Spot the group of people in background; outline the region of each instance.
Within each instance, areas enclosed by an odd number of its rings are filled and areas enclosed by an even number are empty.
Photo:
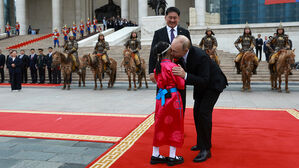
[[[4,83],[5,79],[4,72],[5,64],[7,68],[9,73],[9,81],[12,85],[12,90],[21,90],[20,83],[28,83],[28,70],[30,70],[31,79],[31,83],[35,84],[37,83],[44,84],[46,79],[46,70],[48,73],[49,84],[61,84],[61,75],[60,66],[54,67],[52,65],[52,60],[53,48],[49,46],[48,50],[48,54],[45,55],[43,49],[39,49],[37,54],[35,49],[31,49],[29,55],[25,55],[25,50],[21,49],[19,53],[15,50],[9,50],[9,54],[6,56],[2,54],[2,50],[0,50],[0,67],[1,79],[0,83]]]
[[[136,24],[137,23],[123,18],[119,18],[121,17],[119,16],[115,17],[107,18],[105,16],[103,19],[103,29],[105,30],[110,28],[114,28],[115,31],[119,30],[125,27],[135,26],[139,26]]]

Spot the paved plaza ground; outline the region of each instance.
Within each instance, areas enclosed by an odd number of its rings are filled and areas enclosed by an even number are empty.
[[[108,90],[106,82],[102,90],[93,90],[93,82],[88,82],[86,88],[79,88],[73,83],[71,91],[61,90],[61,87],[45,88],[24,87],[20,92],[11,92],[9,87],[2,86],[0,89],[0,110],[27,110],[46,111],[69,112],[85,112],[108,113],[141,114],[150,114],[154,111],[155,103],[155,85],[150,84],[148,89],[143,88],[137,91],[127,91],[127,82],[117,82],[114,88]],[[113,144],[107,143],[99,143],[72,141],[50,140],[4,137],[0,137],[0,168],[19,168],[24,167],[33,168],[37,167],[50,168],[78,168],[85,167],[87,164],[107,150]],[[227,89],[222,93],[215,107],[236,107],[259,108],[292,108],[299,109],[299,83],[290,83],[290,93],[271,91],[269,83],[253,83],[251,92],[241,92],[241,83],[231,83]],[[192,107],[193,103],[192,95],[192,87],[188,87],[187,94],[187,107]]]

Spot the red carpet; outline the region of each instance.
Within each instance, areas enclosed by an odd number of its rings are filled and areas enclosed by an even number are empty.
[[[207,168],[299,168],[299,120],[285,111],[257,110],[223,109],[215,109],[213,113],[213,127],[212,140],[213,144],[212,151],[212,158],[205,162],[201,163],[193,163],[192,161],[198,152],[190,151],[191,146],[195,145],[196,134],[193,122],[193,116],[192,109],[187,109],[185,120],[185,142],[183,147],[177,150],[177,154],[184,156],[185,163],[175,167],[188,167],[192,168],[196,167]],[[118,168],[167,167],[166,165],[150,165],[149,163],[152,151],[153,127],[146,131],[136,143],[111,166],[113,168]],[[168,157],[169,147],[162,147],[160,153]]]
[[[63,84],[33,84],[25,83],[27,84],[22,84],[22,87],[54,87],[63,86]],[[9,86],[12,84],[8,83],[0,83],[0,86]]]
[[[92,136],[124,137],[135,128],[144,120],[146,116],[123,116],[116,114],[115,115],[107,114],[107,116],[103,115],[89,115],[86,113],[79,115],[74,114],[76,113],[69,114],[63,113],[65,114],[53,113],[55,114],[37,113],[7,112],[3,111],[5,112],[0,112],[0,131],[19,131],[30,132],[49,133],[68,134],[72,134]],[[34,136],[37,138],[42,138],[44,137]],[[6,136],[4,133],[2,136]],[[60,139],[59,137],[56,138]]]
[[[53,36],[53,33],[50,34],[49,34],[36,38],[34,38],[34,39],[23,42],[20,43],[6,48],[7,49],[17,49],[33,43],[49,38]]]

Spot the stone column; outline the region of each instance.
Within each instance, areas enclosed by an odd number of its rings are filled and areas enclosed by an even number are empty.
[[[121,0],[121,18],[128,19],[128,13],[129,11],[128,8],[129,10],[128,5],[128,0]]]
[[[205,21],[206,5],[206,0],[195,0],[195,7],[197,19],[197,25],[201,26],[205,26]]]
[[[4,1],[2,0],[0,0],[0,29],[1,29],[0,33],[4,33],[5,29],[5,25],[4,14]]]
[[[27,19],[26,4],[26,0],[17,0],[16,3],[16,21],[19,22],[20,26],[20,35],[24,35],[27,34],[28,23]]]
[[[79,26],[81,22],[81,19],[84,19],[82,18],[81,17],[81,4],[80,0],[75,0],[75,22],[77,26]]]
[[[147,0],[138,0],[138,25],[141,26],[142,21],[142,17],[146,17],[148,14],[148,5]]]
[[[167,8],[170,7],[174,7],[175,5],[175,0],[166,0],[167,4]]]
[[[61,31],[62,21],[62,5],[61,0],[52,0],[52,29],[54,32],[55,27],[56,28],[59,30],[57,31]]]

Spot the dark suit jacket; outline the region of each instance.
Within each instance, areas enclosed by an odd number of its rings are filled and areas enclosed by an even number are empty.
[[[30,61],[28,56],[26,55],[25,55],[21,58],[20,58],[20,54],[18,57],[22,60],[22,68],[28,68],[29,64],[29,60]]]
[[[0,55],[0,66],[4,66],[5,64],[5,59],[6,61],[5,55],[1,54]]]
[[[37,57],[36,53],[32,59],[30,54],[29,57],[29,67],[33,68],[37,68],[35,67],[37,63]]]
[[[53,52],[50,58],[50,56],[48,53],[46,57],[46,62],[47,68],[51,68],[52,64],[53,56]]]
[[[157,60],[156,56],[154,55],[153,50],[156,44],[161,41],[165,42],[170,43],[170,40],[168,36],[167,28],[166,26],[162,28],[156,31],[155,31],[153,39],[151,46],[151,48],[149,60],[149,73],[153,73],[156,66]],[[177,27],[178,35],[182,35],[186,36],[191,42],[191,39],[189,31],[179,26]]]
[[[256,48],[262,49],[263,43],[263,39],[261,37],[260,39],[256,38]],[[260,46],[259,47],[259,45],[260,45]]]
[[[44,68],[46,65],[46,56],[44,55],[38,55],[37,58],[37,67],[40,68]]]
[[[13,60],[12,58],[9,58],[7,62],[7,64],[9,71],[11,74],[16,73],[21,73],[22,64],[22,60],[20,58],[16,57],[14,61]],[[12,63],[13,64],[17,65],[14,67],[12,67]]]
[[[192,46],[189,51],[187,58],[186,68],[187,70],[187,75],[186,84],[189,85],[194,85],[194,91],[193,95],[195,100],[200,98],[201,95],[208,89],[216,91],[220,93],[225,89],[227,85],[228,85],[226,76],[224,74],[217,64],[213,61],[210,58],[203,50],[197,47]]]

